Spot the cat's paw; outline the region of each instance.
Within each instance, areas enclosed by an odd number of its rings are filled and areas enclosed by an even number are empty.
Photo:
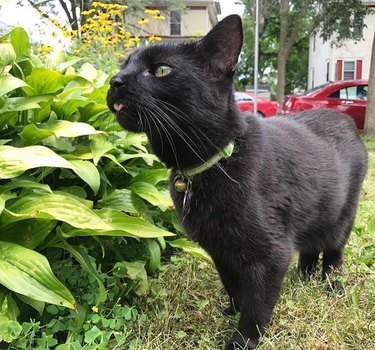
[[[327,291],[328,295],[334,294],[339,295],[344,295],[345,293],[345,288],[344,284],[340,281],[337,280],[329,281],[329,282],[327,286]]]
[[[257,342],[252,341],[249,339],[248,338],[245,342],[245,339],[238,340],[234,340],[232,339],[226,346],[224,350],[253,350],[256,348]]]
[[[243,345],[236,343],[230,343],[226,345],[225,350],[253,350],[256,348],[251,346],[243,344]]]

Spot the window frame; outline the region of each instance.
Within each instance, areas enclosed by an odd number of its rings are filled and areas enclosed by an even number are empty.
[[[169,13],[169,31],[171,36],[182,36],[182,15],[180,11],[175,10],[171,10]],[[174,33],[172,33],[172,25],[179,25],[179,29],[178,34]],[[178,14],[179,20],[180,21],[173,21],[172,23],[172,16],[176,14]]]
[[[356,76],[356,69],[357,61],[355,60],[343,60],[342,73],[342,80],[345,81],[351,80],[355,80]],[[351,70],[345,69],[345,64],[349,64],[347,63],[352,63],[353,65],[353,69]],[[349,78],[345,78],[345,73],[352,73],[353,75],[353,76]]]

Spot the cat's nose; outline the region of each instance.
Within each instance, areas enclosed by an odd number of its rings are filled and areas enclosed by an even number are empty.
[[[125,80],[123,75],[119,74],[116,74],[115,76],[111,78],[110,82],[110,86],[113,87],[118,88],[124,85],[125,84]]]

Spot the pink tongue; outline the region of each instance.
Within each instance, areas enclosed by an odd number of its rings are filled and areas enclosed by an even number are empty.
[[[122,103],[116,102],[113,107],[116,111],[121,111],[124,107],[124,105]]]

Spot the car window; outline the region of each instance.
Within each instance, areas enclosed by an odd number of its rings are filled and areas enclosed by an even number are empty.
[[[316,91],[322,89],[331,84],[331,82],[326,82],[328,83],[323,84],[307,90],[301,95],[306,96],[308,96],[315,92]]]
[[[340,89],[334,92],[327,97],[331,98],[347,99],[354,100],[367,100],[368,85],[359,85],[357,86],[351,86]]]
[[[366,100],[367,100],[368,90],[368,85],[359,85],[357,91],[357,99]]]
[[[239,92],[236,92],[234,95],[236,101],[253,101],[253,100],[248,94]]]

